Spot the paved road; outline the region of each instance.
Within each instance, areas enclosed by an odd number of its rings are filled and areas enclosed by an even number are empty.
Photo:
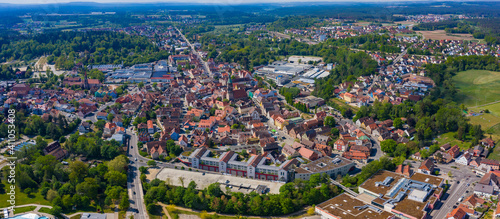
[[[138,213],[134,213],[134,219],[148,219],[149,217],[147,213],[144,201],[144,196],[141,182],[140,177],[139,167],[148,165],[146,163],[148,159],[141,156],[138,151],[137,144],[137,137],[133,131],[130,128],[125,131],[130,137],[128,143],[128,154],[132,163],[129,166],[129,176],[127,186],[128,191],[129,189],[129,196],[131,200],[131,209],[136,209]],[[129,211],[128,214],[132,214]]]
[[[208,65],[203,59],[200,52],[196,51],[195,47],[194,47],[180,30],[176,27],[175,28],[179,33],[181,36],[191,48],[194,54],[198,56],[198,58],[203,65],[205,72],[206,72],[210,75],[212,75],[212,73]]]

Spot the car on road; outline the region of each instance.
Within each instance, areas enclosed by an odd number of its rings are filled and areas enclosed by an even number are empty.
[[[467,186],[470,186],[470,183],[467,183]]]
[[[137,158],[136,158],[133,160],[137,161]]]
[[[461,202],[464,198],[464,196],[463,196],[459,198],[458,202]]]
[[[135,195],[136,193],[134,190],[133,194]]]

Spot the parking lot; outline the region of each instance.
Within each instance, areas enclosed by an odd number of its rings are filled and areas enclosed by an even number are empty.
[[[226,191],[226,189],[230,189],[232,192],[236,192],[249,193],[257,189],[257,186],[262,185],[267,187],[267,192],[275,194],[279,194],[279,188],[285,183],[272,182],[270,181],[256,180],[233,176],[217,174],[197,172],[195,171],[181,170],[168,168],[164,168],[157,174],[157,178],[162,180],[167,181],[172,185],[177,186],[182,186],[180,178],[181,176],[183,178],[184,186],[187,186],[193,180],[197,185],[197,189],[203,189],[209,186],[210,184],[220,182],[222,191]]]

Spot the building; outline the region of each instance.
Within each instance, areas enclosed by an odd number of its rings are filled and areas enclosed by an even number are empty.
[[[106,214],[94,213],[82,213],[81,215],[81,219],[107,219]]]
[[[452,157],[453,158],[459,157],[457,156],[460,154],[460,150],[458,146],[459,145],[456,145],[452,147],[448,152],[448,155],[449,153]]]
[[[168,156],[168,152],[166,148],[166,142],[164,141],[151,141],[153,142],[148,142],[146,143],[147,149],[148,154],[150,155],[152,159],[158,159],[160,155],[167,156]]]
[[[360,200],[346,193],[343,193],[322,203],[318,204],[315,208],[315,212],[320,215],[322,219],[335,219],[344,218],[355,219],[359,218],[380,219],[392,219],[397,218],[392,214],[382,210],[372,205],[366,204]]]
[[[344,158],[337,158],[323,157],[307,164],[303,164],[299,166],[299,167],[295,169],[295,179],[309,180],[310,176],[317,173],[321,174],[325,173],[329,175],[332,179],[336,179],[338,176],[342,177],[347,174],[350,170],[354,168],[355,164],[352,162]]]
[[[423,161],[418,169],[418,172],[421,173],[428,174],[432,174],[434,171],[434,164],[431,159],[425,159],[427,160]]]
[[[294,167],[297,165],[298,161],[295,159],[287,160],[280,164],[272,165],[271,161],[265,157],[258,155],[251,156],[248,160],[241,160],[240,156],[232,151],[223,152],[219,157],[213,152],[204,147],[199,147],[184,162],[194,168],[217,172],[230,174],[234,176],[240,176],[255,179],[279,181],[287,182],[291,180]]]
[[[52,155],[58,160],[65,159],[68,154],[68,152],[64,149],[63,149],[58,141],[54,141],[48,144],[48,145],[43,151],[45,155]]]
[[[438,177],[420,173],[416,173],[409,177],[385,170],[381,170],[376,173],[359,186],[359,197],[363,197],[365,203],[369,203],[377,207],[393,214],[399,218],[416,219],[427,218],[434,208],[437,201],[441,198],[443,190],[444,179]]]

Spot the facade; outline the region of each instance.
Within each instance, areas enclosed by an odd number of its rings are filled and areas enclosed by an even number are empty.
[[[246,160],[239,160],[239,155],[231,151],[224,152],[219,156],[212,156],[213,152],[204,147],[200,147],[193,152],[188,158],[188,163],[194,168],[217,172],[229,174],[235,176],[240,176],[252,179],[257,179],[287,182],[291,180],[293,170],[292,166],[297,165],[298,161],[295,159],[288,160],[278,165],[268,163],[268,159],[260,155],[255,155]]]

